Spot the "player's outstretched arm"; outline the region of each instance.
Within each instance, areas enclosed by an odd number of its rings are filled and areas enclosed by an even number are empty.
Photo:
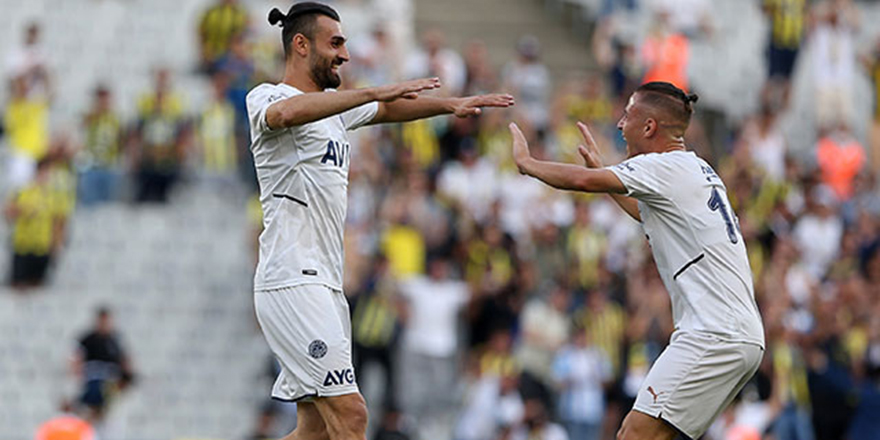
[[[378,87],[341,91],[334,93],[315,92],[298,95],[274,103],[266,111],[266,121],[270,129],[286,128],[310,123],[351,109],[373,101],[391,101],[399,99],[410,100],[417,98],[419,92],[440,87],[440,82],[438,78],[426,78]]]
[[[392,101],[380,103],[377,114],[370,123],[372,124],[394,122],[405,122],[445,114],[453,114],[458,117],[466,117],[480,115],[483,107],[509,107],[514,105],[514,97],[508,94],[489,94],[468,97],[454,98],[444,98],[425,96],[419,96],[414,99],[399,99]]]
[[[586,124],[578,121],[577,126],[586,144],[578,146],[578,152],[584,158],[586,167],[593,169],[600,169],[604,168],[604,164],[596,142]],[[618,193],[609,193],[609,196],[631,217],[641,223],[640,213],[638,209],[638,202],[634,199]]]
[[[614,173],[605,169],[591,169],[575,165],[544,161],[538,160],[531,156],[527,141],[519,128],[515,123],[510,123],[509,128],[513,138],[513,152],[514,160],[520,172],[538,179],[551,186],[560,189],[588,192],[622,193],[626,191],[623,185]]]

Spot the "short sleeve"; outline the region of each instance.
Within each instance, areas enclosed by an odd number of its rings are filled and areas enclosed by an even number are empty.
[[[246,103],[250,127],[252,133],[260,133],[274,131],[269,128],[266,118],[266,113],[270,105],[279,100],[285,97],[268,84],[264,84],[255,88],[249,92],[246,98]]]
[[[626,195],[638,199],[649,199],[660,194],[662,190],[662,181],[657,177],[661,172],[662,165],[657,158],[645,155],[632,158],[613,166],[605,167],[616,175],[627,190]]]
[[[374,101],[351,109],[341,114],[342,119],[346,130],[354,130],[372,121],[378,111],[378,102]]]

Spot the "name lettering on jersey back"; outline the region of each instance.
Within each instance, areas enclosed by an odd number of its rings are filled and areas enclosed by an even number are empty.
[[[346,143],[342,143],[331,140],[327,143],[326,151],[321,160],[322,164],[330,163],[338,167],[343,167],[350,151],[350,144]]]
[[[705,176],[707,181],[711,182],[713,179],[721,181],[720,180],[720,179],[712,168],[707,166],[700,165],[701,170],[704,175]]]
[[[619,170],[624,171],[635,172],[636,170],[635,169],[630,163],[626,162],[621,162],[623,163],[620,163],[616,166]]]

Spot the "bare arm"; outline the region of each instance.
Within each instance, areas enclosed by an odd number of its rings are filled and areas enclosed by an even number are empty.
[[[508,107],[514,105],[514,100],[511,95],[503,94],[491,94],[478,96],[457,98],[444,98],[425,96],[420,96],[415,99],[399,99],[392,101],[379,103],[379,107],[376,115],[369,124],[393,122],[405,122],[445,114],[454,114],[459,117],[475,116],[481,114],[483,107]]]
[[[266,112],[266,121],[270,129],[278,129],[301,125],[323,119],[373,101],[393,101],[398,99],[413,100],[418,97],[418,92],[433,89],[441,86],[438,78],[428,78],[379,87],[342,91],[334,93],[317,92],[313,93],[306,93],[281,100],[269,106]]]
[[[578,150],[580,154],[584,159],[587,167],[595,169],[600,169],[604,167],[597,145],[587,126],[583,122],[578,122],[577,126],[581,134],[585,141],[585,145],[578,146]],[[641,222],[640,214],[638,208],[638,202],[634,199],[618,193],[609,193],[609,195],[620,207],[625,212],[636,221]]]
[[[514,140],[513,144],[514,160],[521,173],[534,177],[553,187],[560,189],[588,192],[623,193],[627,190],[614,173],[605,169],[590,169],[575,165],[536,160],[531,156],[526,139],[516,124],[511,122],[510,130]]]

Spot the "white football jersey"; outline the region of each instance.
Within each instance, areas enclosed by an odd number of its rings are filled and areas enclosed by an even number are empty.
[[[659,273],[670,295],[676,330],[712,333],[728,340],[754,343],[764,347],[763,327],[754,296],[753,282],[745,245],[739,229],[738,221],[728,201],[726,187],[710,165],[689,150],[638,155],[608,169],[617,175],[627,190],[626,195],[637,199],[643,228],[648,238]]]
[[[300,90],[283,83],[275,85],[264,83],[251,90],[246,98],[251,134],[251,147],[260,188],[264,230],[260,236],[259,260],[255,276],[254,288],[260,290],[307,284],[323,284],[341,291],[343,282],[343,237],[346,212],[350,151],[351,147],[346,132],[370,122],[375,116],[379,106],[375,101],[321,120],[298,126],[275,130],[269,128],[266,121],[266,112],[271,103],[301,94]]]

